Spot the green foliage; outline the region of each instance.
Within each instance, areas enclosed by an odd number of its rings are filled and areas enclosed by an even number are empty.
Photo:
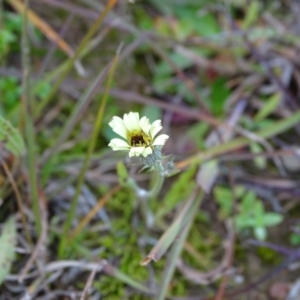
[[[156,96],[162,100],[178,96],[198,111],[202,109],[188,86],[175,69],[182,71],[194,84],[193,89],[204,99],[212,115],[224,121],[225,105],[227,114],[237,104],[234,100],[229,107],[226,102],[231,91],[236,95],[256,95],[241,116],[242,126],[252,132],[276,124],[290,109],[281,99],[281,94],[276,85],[272,85],[272,95],[266,96],[265,92],[270,85],[269,75],[248,46],[243,40],[243,36],[232,31],[227,17],[236,4],[236,15],[232,16],[234,22],[243,30],[254,47],[270,44],[270,49],[275,49],[278,57],[289,53],[289,44],[299,46],[299,39],[296,34],[289,33],[290,26],[274,26],[259,14],[265,4],[258,1],[234,0],[228,5],[223,6],[207,0],[150,0],[136,5],[128,4],[129,12],[134,11],[138,24],[124,22],[126,38],[121,30],[121,37],[129,47],[121,56],[126,57],[117,77],[125,80],[116,80],[115,86],[128,91]],[[187,170],[172,178],[166,180],[159,197],[151,199],[149,203],[156,215],[156,222],[153,228],[145,228],[143,217],[139,207],[139,203],[132,191],[124,187],[104,205],[107,217],[105,229],[99,233],[103,222],[93,220],[76,238],[67,249],[65,257],[95,259],[93,249],[100,249],[99,259],[106,259],[124,275],[140,283],[148,283],[153,275],[159,283],[166,263],[163,259],[147,268],[139,266],[139,262],[157,240],[162,231],[172,222],[174,214],[195,188],[195,174],[197,167],[187,166]],[[228,187],[217,185],[214,190],[218,211],[207,203],[198,211],[188,237],[188,246],[182,254],[183,260],[191,266],[210,271],[220,259],[221,244],[225,237],[216,233],[223,221],[233,218],[239,234],[251,232],[259,239],[265,239],[268,227],[277,226],[283,219],[282,215],[268,211],[256,194],[247,191],[241,186],[236,186],[234,192]],[[74,72],[68,73],[69,90],[59,89],[42,111],[37,108],[52,90],[51,86],[58,78],[62,71],[66,56],[59,49],[52,57],[49,73],[42,74],[41,79],[31,83],[34,100],[32,120],[36,127],[37,138],[36,151],[41,153],[56,145],[57,139],[74,111],[74,104],[78,102],[69,91],[84,94],[84,86],[93,78],[95,70],[100,71],[109,62],[119,40],[118,27],[111,30],[105,30],[89,45],[93,47],[102,38],[100,48],[109,50],[89,54],[84,61],[84,67],[88,72],[88,77],[81,78]],[[46,162],[38,158],[41,189],[53,181],[56,190],[44,189],[50,202],[53,194],[66,187],[72,186],[86,152],[89,137],[87,133],[94,121],[99,89],[103,88],[103,84],[99,84],[92,103],[78,115],[78,121],[66,141],[58,147],[64,153],[55,153]],[[0,123],[0,142],[16,155],[26,150],[21,135],[12,125],[16,126],[15,120],[22,121],[21,89],[20,78],[2,77],[0,81]],[[93,171],[112,173],[111,165],[117,153],[108,153],[107,141],[117,136],[107,124],[112,115],[120,115],[129,110],[136,110],[149,117],[151,121],[162,118],[162,113],[169,110],[132,102],[138,101],[138,97],[117,105],[113,91],[103,119],[104,127],[97,141],[97,153],[90,168],[101,168]],[[5,29],[0,32],[0,56],[4,69],[15,68],[20,72],[20,45],[21,15],[5,13]],[[93,281],[103,298],[142,300],[153,298],[137,294],[135,287],[119,276],[102,274]],[[214,127],[209,123],[190,121],[194,124],[186,123],[183,128],[199,149],[205,149],[205,138]],[[194,286],[178,270],[168,286],[171,296],[188,297]],[[53,216],[50,208],[51,224],[49,231],[50,251],[60,236],[59,228],[63,214]],[[105,175],[97,182],[88,176],[86,183],[92,185],[91,191],[97,197],[110,190],[110,183]],[[32,71],[37,71],[41,63],[41,52],[48,53],[50,42],[37,49],[31,44]],[[239,235],[237,241],[238,255],[233,255],[236,265],[242,263],[241,269],[249,271],[245,263],[247,255],[244,245],[239,244]],[[0,260],[11,262],[13,258],[13,248],[9,249],[2,246],[6,228],[6,223],[0,240]],[[208,185],[205,179],[217,173],[217,156],[208,162],[202,181]],[[257,252],[262,261],[276,263],[275,254],[261,247]],[[117,173],[121,186],[129,178],[124,162],[117,163]],[[268,173],[266,158],[256,157],[252,160],[258,169],[264,169],[264,175],[272,174],[273,169]],[[245,145],[255,154],[266,150],[260,144],[247,141]],[[277,76],[285,82],[285,69],[278,64],[270,64]],[[78,49],[70,31],[66,31],[66,40],[74,49]],[[299,233],[290,234],[291,245],[300,246]],[[285,87],[292,92],[297,78],[292,69],[290,75],[293,80]],[[81,28],[82,22],[76,22],[76,31],[82,36],[87,28]],[[178,133],[176,125],[170,127],[170,146],[174,142],[171,135]],[[189,56],[189,52],[198,55],[200,63],[194,61],[193,55]],[[283,115],[277,114],[279,103],[283,108]],[[57,20],[65,23],[64,12]],[[232,147],[233,153],[246,148]],[[168,59],[159,53],[164,53],[176,67],[169,64]],[[177,160],[189,158],[186,152]],[[233,162],[239,168],[244,168],[240,162]],[[286,25],[282,20],[275,14],[275,19]],[[98,62],[93,66],[89,65],[90,60]],[[286,135],[279,138],[286,144]],[[30,43],[35,38],[30,31]],[[277,133],[264,135],[267,139]],[[46,23],[49,15],[43,13]],[[53,112],[57,114],[55,119],[51,119]],[[10,255],[10,259],[4,259],[3,255]],[[292,134],[287,139],[294,142]],[[73,224],[78,219],[74,216]],[[21,189],[29,187],[20,185]],[[227,75],[227,65],[230,69]]]
[[[278,106],[281,100],[281,95],[280,93],[276,93],[274,94],[268,98],[262,107],[255,116],[254,119],[256,121],[260,121],[264,119],[274,111]]]
[[[219,213],[220,218],[224,219],[229,218],[233,211],[233,195],[232,190],[226,187],[218,186],[214,189],[214,196],[216,200],[216,201],[219,205],[220,206]],[[238,199],[244,194],[245,190],[243,186],[236,186],[235,189],[235,195]]]
[[[117,163],[117,172],[120,184],[120,185],[124,185],[126,182],[128,177],[128,173],[126,168],[123,162],[121,161]]]
[[[276,264],[280,263],[280,255],[272,249],[265,247],[258,247],[257,249],[257,253],[258,255],[261,259],[265,263],[272,265],[278,265]]]
[[[160,219],[160,218],[168,213],[176,207],[178,203],[179,203],[188,197],[188,196],[194,188],[195,186],[195,181],[191,178],[193,178],[197,167],[193,167],[180,174],[178,178],[173,184],[172,186],[164,197],[164,198],[159,205],[159,210],[157,211],[156,218]]]
[[[17,239],[17,233],[16,226],[14,218],[10,218],[4,225],[3,228],[2,233],[0,237],[0,249],[1,247],[0,256],[0,286],[5,280],[5,279],[10,272],[13,260],[15,259],[15,247]]]
[[[218,77],[213,83],[211,87],[211,92],[209,105],[213,114],[218,116],[222,114],[224,110],[224,105],[227,98],[230,94],[230,90],[226,87],[226,79],[224,78]]]
[[[261,156],[258,156],[254,157],[254,162],[255,164],[258,169],[265,169],[267,165],[267,161],[266,157]],[[264,152],[264,150],[260,144],[256,143],[252,142],[254,143],[250,143],[250,149],[253,154],[258,154]]]
[[[103,251],[101,254],[101,258],[105,258],[109,260],[113,260],[117,263],[113,264],[122,272],[131,278],[142,283],[148,279],[148,273],[147,268],[141,267],[140,264],[141,256],[138,241],[144,229],[141,225],[136,228],[131,226],[134,209],[135,198],[133,193],[130,189],[122,188],[107,204],[107,210],[109,214],[113,216],[112,226],[112,230],[98,239],[97,244],[103,246]],[[125,289],[124,291],[125,284],[117,278],[109,276],[102,276],[97,285],[102,294],[111,299],[121,299],[124,295]],[[146,299],[144,298],[136,298],[139,299]]]
[[[0,116],[0,142],[4,143],[6,148],[10,151],[15,155],[20,155],[25,153],[25,145],[23,139],[18,130],[11,125],[11,123]]]
[[[264,207],[261,201],[257,199],[255,193],[249,191],[242,199],[239,208],[239,212],[235,219],[235,223],[237,230],[241,230],[247,228],[252,228],[254,234],[257,239],[261,240],[265,240],[267,235],[266,227],[270,227],[275,226],[282,222],[283,216],[277,213],[265,212]]]
[[[246,12],[246,16],[242,24],[242,28],[245,29],[249,28],[249,27],[255,23],[260,14],[261,10],[261,3],[258,1],[251,1],[249,6],[247,8]]]
[[[2,61],[7,55],[10,51],[15,49],[19,49],[19,44],[21,29],[21,19],[20,15],[5,12],[4,15],[5,28],[0,30],[0,61]]]
[[[9,51],[9,50],[11,43],[15,41],[15,36],[10,32],[7,30],[3,29],[1,30],[0,31],[0,61],[4,58]]]
[[[208,226],[212,227],[211,226],[211,219],[204,220],[203,217],[198,217],[195,221],[195,225],[191,230],[189,234],[188,241],[192,246],[198,253],[198,256],[202,256],[205,257],[205,260],[199,260],[196,256],[192,255],[188,252],[184,253],[184,258],[187,263],[192,266],[196,266],[204,270],[209,270],[215,266],[215,251],[220,244],[220,238],[214,230],[207,230]]]
[[[173,93],[183,95],[182,90],[182,82],[181,84],[175,80],[174,74],[174,70],[166,61],[160,61],[156,66],[154,72],[153,84],[155,91],[162,94],[167,93]],[[169,52],[169,58],[178,69],[182,70],[192,65],[191,61],[185,57],[177,53]]]
[[[0,103],[0,114],[4,115],[8,115],[14,111],[15,109],[19,107],[19,102],[21,94],[21,88],[19,80],[15,77],[9,76],[8,77],[4,77],[0,78],[0,93],[1,97],[4,101]]]
[[[206,123],[199,122],[189,127],[187,134],[196,145],[200,149],[206,149],[205,141],[205,137],[206,135],[209,131],[209,125]]]
[[[171,8],[172,22],[166,18],[159,18],[157,22],[155,23],[156,29],[160,34],[170,36],[180,40],[183,40],[193,36],[198,36],[213,39],[219,38],[220,28],[213,13],[205,12],[207,13],[202,14],[193,6],[185,5]],[[171,94],[180,95],[186,101],[190,103],[195,103],[195,99],[184,81],[178,77],[172,66],[167,61],[163,60],[158,63],[154,70],[153,82],[152,84],[156,92],[162,94]],[[217,79],[212,87],[210,105],[212,106],[212,110],[219,114],[223,112],[223,105],[228,95],[228,90],[225,85],[225,80]],[[179,70],[183,71],[193,66],[194,62],[186,56],[172,50],[168,50],[168,57]],[[199,48],[189,48],[190,51],[200,54],[206,57],[210,56],[212,53],[211,49],[207,48]],[[200,86],[196,84],[197,87],[196,92],[201,95],[202,91]]]
[[[181,7],[174,12],[178,17],[178,27],[180,31],[178,31],[177,36],[179,38],[187,38],[190,34],[195,34],[202,37],[212,37],[220,32],[220,28],[213,14],[209,13],[201,14],[197,12],[194,8]]]
[[[245,229],[252,229],[254,234],[257,239],[261,240],[265,240],[267,235],[267,227],[275,226],[282,222],[283,218],[281,214],[270,212],[266,212],[263,205],[262,201],[256,197],[255,193],[250,191],[244,194],[245,188],[238,186],[235,192],[236,199],[241,199],[238,204],[238,209],[237,213],[234,218],[235,223],[237,231],[242,231]],[[216,187],[214,191],[214,195],[219,206],[219,216],[224,219],[228,218],[232,214],[233,206],[233,196],[232,192],[229,188],[221,187]]]
[[[298,233],[292,233],[289,238],[290,244],[294,246],[299,246],[300,244],[300,234]]]

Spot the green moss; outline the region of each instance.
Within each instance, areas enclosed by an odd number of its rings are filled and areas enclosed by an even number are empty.
[[[266,247],[258,247],[256,251],[257,255],[259,256],[263,263],[271,265],[277,265],[280,263],[281,259],[278,253],[271,249]]]
[[[106,249],[101,253],[101,257],[111,261],[114,266],[122,272],[133,279],[141,283],[146,282],[149,276],[148,269],[140,265],[141,258],[141,251],[138,245],[138,241],[141,236],[141,233],[131,226],[134,210],[135,197],[131,190],[123,189],[108,202],[106,208],[113,221],[112,222],[112,230],[105,236],[99,238],[99,244]],[[102,276],[97,284],[97,288],[109,299],[121,299],[125,294],[124,290],[127,288],[127,285],[115,278],[107,276]],[[143,295],[131,295],[129,299],[148,299]],[[142,227],[139,231],[143,231]]]

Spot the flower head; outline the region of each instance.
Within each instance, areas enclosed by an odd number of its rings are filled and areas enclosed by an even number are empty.
[[[155,137],[162,128],[161,124],[161,120],[157,120],[150,124],[149,119],[145,116],[141,118],[139,117],[139,113],[135,112],[131,112],[127,114],[124,114],[123,119],[114,115],[109,125],[113,130],[124,139],[116,138],[112,139],[108,145],[112,148],[113,151],[123,150],[124,151],[128,151],[130,157],[137,156],[147,157],[157,152],[156,150],[161,148],[169,137],[168,135],[164,134],[159,135]]]

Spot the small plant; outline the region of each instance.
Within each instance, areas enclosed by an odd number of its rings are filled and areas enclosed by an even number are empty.
[[[266,212],[263,205],[262,201],[256,197],[255,192],[249,191],[242,197],[240,203],[238,207],[238,213],[234,218],[235,226],[238,231],[242,231],[246,229],[252,229],[255,237],[260,240],[265,240],[267,236],[267,227],[277,226],[283,220],[283,216],[277,213],[271,212]],[[229,189],[221,188],[217,188],[215,192],[215,196],[220,207],[220,213],[221,217],[228,217],[232,211],[233,205],[233,199],[231,191]],[[236,193],[238,197],[243,190],[239,188]]]
[[[270,212],[266,212],[264,208],[263,203],[258,199],[256,197],[255,193],[249,191],[242,199],[241,203],[239,207],[239,213],[235,219],[235,223],[238,230],[241,230],[245,228],[252,228],[254,234],[257,239],[261,240],[265,240],[267,235],[266,227],[269,227],[277,225],[282,222],[283,218],[281,214]]]
[[[127,178],[126,169],[119,164],[118,173],[119,173],[121,182],[134,190],[136,194],[141,200],[146,221],[148,227],[153,226],[153,217],[148,208],[147,200],[156,196],[160,191],[163,185],[165,177],[173,175],[175,172],[172,160],[165,165],[163,163],[162,148],[169,136],[165,134],[156,135],[162,129],[161,120],[156,120],[151,124],[149,120],[146,116],[140,118],[139,113],[130,112],[130,113],[124,115],[123,119],[119,117],[114,116],[109,124],[113,131],[124,139],[113,138],[108,145],[112,148],[113,151],[127,151],[130,158],[135,156],[140,158],[144,166],[141,170],[154,171],[155,173],[155,181],[152,187],[149,191],[139,187],[135,180],[130,177]]]

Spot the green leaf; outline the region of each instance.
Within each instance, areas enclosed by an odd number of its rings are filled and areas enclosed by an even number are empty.
[[[264,220],[265,212],[264,207],[261,201],[257,200],[254,205],[253,208],[253,212],[255,219],[255,227],[263,227],[265,225]]]
[[[15,257],[15,249],[17,234],[16,230],[16,226],[14,218],[10,218],[4,225],[2,233],[0,237],[0,250],[1,248],[0,255],[0,284],[2,284],[5,280],[7,276],[10,272],[12,263]]]
[[[128,173],[126,168],[123,162],[122,163],[121,161],[117,163],[117,172],[120,184],[121,185],[125,184],[127,180],[128,176]]]
[[[209,131],[210,128],[208,124],[200,122],[193,125],[192,124],[188,130],[187,135],[191,138],[193,143],[194,143],[201,149],[205,149],[205,137]]]
[[[228,188],[220,187],[216,187],[214,190],[214,195],[216,199],[216,202],[219,204],[220,208],[220,215],[223,219],[227,217],[231,214],[233,205],[233,196],[231,190]]]
[[[255,116],[254,119],[256,121],[260,121],[264,119],[272,113],[278,106],[281,100],[281,96],[280,93],[276,93],[267,99],[267,100],[262,107]]]
[[[261,156],[257,156],[255,157],[254,158],[254,162],[257,167],[257,168],[261,169],[265,169],[267,164],[267,161],[265,157]],[[264,151],[260,144],[256,143],[251,143],[250,145],[250,149],[253,154],[258,154]]]
[[[192,64],[191,60],[184,56],[178,53],[171,53],[169,54],[169,58],[177,67],[177,68],[181,69],[181,70],[192,65]],[[155,77],[164,77],[172,75],[174,72],[174,70],[170,64],[165,61],[162,61],[156,66],[155,71]]]
[[[253,206],[255,203],[256,197],[255,193],[250,191],[243,197],[242,202],[240,206],[241,212],[246,214],[253,211]]]
[[[223,78],[217,78],[213,83],[211,87],[211,101],[210,106],[212,111],[214,115],[219,115],[223,113],[224,109],[224,105],[226,100],[230,94],[230,90],[226,87],[226,80]]]
[[[240,214],[241,215],[237,215],[235,219],[235,225],[238,231],[244,228],[254,227],[255,224],[254,221],[253,217],[252,217],[248,215],[244,215]]]
[[[279,214],[275,213],[266,213],[263,218],[264,220],[264,225],[267,226],[273,226],[277,225],[283,221],[283,216]]]
[[[15,155],[20,155],[25,153],[25,145],[23,139],[18,130],[13,127],[10,122],[1,117],[0,118],[0,142],[4,143],[7,149],[13,153]]]
[[[181,34],[181,38],[186,37],[191,34],[195,33],[203,37],[207,37],[218,34],[220,31],[220,27],[214,15],[210,13],[203,14],[199,14],[195,8],[189,8],[181,7],[176,13],[179,19],[179,29],[183,28],[183,32]]]
[[[289,238],[290,242],[291,245],[296,246],[300,245],[300,235],[295,233],[292,233]]]
[[[241,185],[236,185],[235,188],[235,195],[237,198],[238,199],[242,197],[243,194],[244,196],[245,191],[245,187]]]
[[[195,28],[195,31],[202,36],[207,37],[213,35],[214,35],[220,32],[220,28],[213,14],[207,14],[199,17],[194,24]]]
[[[0,60],[2,60],[4,56],[8,53],[10,45],[14,40],[15,42],[15,37],[10,31],[1,29],[3,30],[0,30]]]
[[[254,232],[255,237],[260,240],[262,241],[266,239],[267,233],[266,229],[264,228],[266,227],[255,227]]]
[[[242,27],[243,29],[247,29],[248,28],[253,24],[254,24],[258,17],[260,13],[260,3],[257,1],[251,1],[249,6],[247,7],[246,12],[246,16],[243,22]]]
[[[156,219],[160,219],[161,218],[175,208],[178,203],[187,197],[195,187],[195,183],[193,179],[196,169],[196,167],[192,167],[186,171],[181,173],[178,178],[174,183],[165,196],[156,215]]]
[[[209,193],[219,174],[219,167],[218,160],[214,159],[208,161],[203,163],[202,166],[197,175],[197,179],[196,180],[198,185],[207,193]]]

